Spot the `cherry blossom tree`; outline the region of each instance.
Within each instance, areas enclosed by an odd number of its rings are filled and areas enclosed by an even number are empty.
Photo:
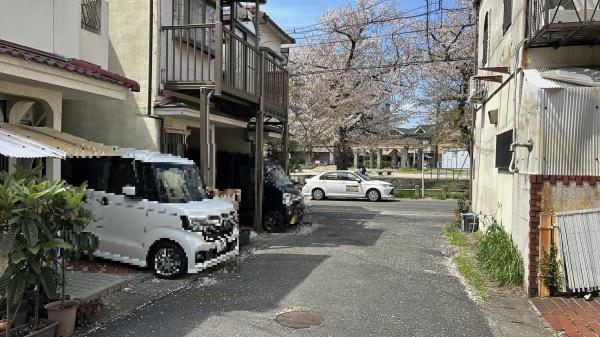
[[[336,144],[336,163],[339,169],[346,169],[351,161],[351,146],[383,135],[391,128],[396,127],[404,116],[401,108],[413,100],[416,77],[412,68],[407,66],[412,56],[410,45],[402,32],[414,22],[407,19],[401,24],[399,6],[393,1],[357,0],[355,4],[348,5],[328,11],[319,21],[319,29],[307,34],[302,44],[291,52],[290,119],[290,132],[294,138],[308,148],[312,146]]]
[[[427,118],[431,123],[436,125],[434,136],[438,142],[454,143],[470,149],[472,117],[472,110],[467,102],[469,81],[474,72],[475,62],[473,58],[475,43],[475,29],[474,24],[475,14],[472,9],[472,0],[454,0],[446,2],[449,8],[440,10],[439,20],[421,20],[419,25],[425,33],[413,36],[415,49],[420,49],[424,59],[444,61],[427,63],[423,66],[419,88],[419,104],[427,113]]]

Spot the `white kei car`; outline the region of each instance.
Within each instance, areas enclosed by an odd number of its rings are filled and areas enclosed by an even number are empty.
[[[321,200],[327,197],[352,198],[366,198],[370,201],[378,201],[382,199],[394,199],[394,186],[388,182],[376,180],[362,174],[346,171],[332,171],[330,172],[325,172],[316,176],[306,180],[306,184],[303,188],[303,195],[310,196],[316,200]]]

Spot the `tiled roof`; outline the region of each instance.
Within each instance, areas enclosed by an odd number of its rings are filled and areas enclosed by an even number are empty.
[[[103,69],[99,66],[82,60],[64,57],[59,55],[46,52],[0,39],[0,54],[21,58],[27,61],[31,61],[62,69],[89,77],[117,84],[128,88],[135,92],[140,92],[140,86],[138,82],[115,73]]]

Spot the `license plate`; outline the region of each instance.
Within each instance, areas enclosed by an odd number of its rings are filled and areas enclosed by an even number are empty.
[[[290,220],[290,224],[293,225],[295,225],[297,223],[298,219],[296,215],[293,215]]]

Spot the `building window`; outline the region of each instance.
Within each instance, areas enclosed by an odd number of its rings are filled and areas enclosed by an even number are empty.
[[[511,25],[512,21],[512,9],[513,1],[511,0],[503,0],[503,11],[504,9],[503,16],[503,33],[505,34],[508,30]]]
[[[512,152],[510,148],[513,140],[513,129],[499,134],[496,137],[496,156],[495,167],[501,170],[508,170],[509,168],[512,157]]]
[[[101,32],[101,16],[102,0],[81,0],[81,28],[88,31],[98,34],[102,33]]]
[[[173,25],[198,24],[210,23],[214,22],[215,8],[214,4],[210,1],[204,0],[173,0]]]
[[[484,21],[483,33],[482,50],[482,65],[486,65],[487,64],[488,56],[489,34],[489,13],[486,13]]]

